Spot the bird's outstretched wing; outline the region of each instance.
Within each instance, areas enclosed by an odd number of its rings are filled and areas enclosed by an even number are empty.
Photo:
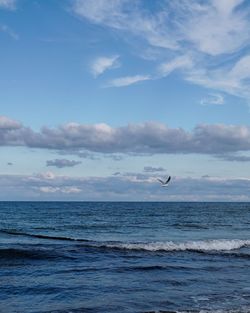
[[[162,184],[166,183],[160,179],[156,179]]]
[[[170,175],[166,181],[164,181],[158,178],[156,179],[163,185],[161,186],[166,186],[169,182],[171,180],[171,176]]]
[[[165,184],[169,183],[170,179],[171,181],[171,176],[169,176],[166,182],[165,183]]]

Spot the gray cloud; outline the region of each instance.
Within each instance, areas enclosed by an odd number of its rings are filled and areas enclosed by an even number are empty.
[[[47,167],[49,166],[53,166],[59,168],[69,167],[73,167],[82,163],[81,161],[70,160],[66,159],[55,159],[53,160],[47,160],[46,163]]]
[[[20,123],[5,117],[0,117],[0,146],[24,146],[32,148],[39,148],[56,150],[61,153],[66,153],[79,155],[88,153],[121,154],[187,154],[194,153],[214,155],[232,153],[250,150],[250,127],[218,124],[214,125],[201,124],[197,126],[191,131],[186,131],[181,128],[171,128],[163,124],[154,122],[147,122],[139,124],[131,124],[121,127],[112,127],[106,124],[102,124],[88,125],[84,124],[70,123],[54,128],[43,127],[40,132],[36,132]]]
[[[116,176],[121,175],[121,172],[115,172],[111,175]]]
[[[157,167],[145,166],[144,168],[144,172],[154,173],[155,172],[161,172],[166,170],[162,167]]]
[[[250,162],[250,156],[238,155],[232,154],[228,154],[230,155],[218,155],[215,157],[220,158],[223,160],[231,162],[233,161],[238,162]]]
[[[114,161],[119,161],[123,160],[124,157],[122,155],[116,154],[109,154],[105,155],[107,158],[110,158]]]
[[[77,149],[68,149],[64,150],[61,150],[57,152],[61,155],[75,155],[79,157],[80,158],[93,160],[97,160],[101,158],[100,157],[97,153],[94,153],[87,151],[84,150],[84,151]]]
[[[4,116],[0,116],[0,129],[1,131],[6,130],[11,130],[20,129],[22,126],[22,124],[16,121]]]

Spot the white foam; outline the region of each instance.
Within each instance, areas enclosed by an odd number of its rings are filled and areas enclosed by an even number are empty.
[[[108,244],[104,246],[111,248],[116,248],[132,250],[158,251],[184,251],[188,250],[193,251],[227,251],[239,249],[243,247],[250,246],[250,240],[242,240],[234,239],[236,240],[220,239],[215,240],[193,241],[182,242],[184,243],[178,243],[171,241],[163,242],[141,243],[130,243]]]

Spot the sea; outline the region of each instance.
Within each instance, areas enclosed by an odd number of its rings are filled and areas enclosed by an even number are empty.
[[[0,313],[81,313],[130,313],[201,312],[231,313],[250,312],[250,203],[146,202],[0,202]]]

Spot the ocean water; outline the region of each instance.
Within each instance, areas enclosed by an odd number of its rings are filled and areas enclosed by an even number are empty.
[[[71,202],[0,202],[0,312],[7,313],[18,312],[23,313],[68,312],[77,313],[82,312],[93,313],[198,312],[250,312],[250,203],[145,203]]]

